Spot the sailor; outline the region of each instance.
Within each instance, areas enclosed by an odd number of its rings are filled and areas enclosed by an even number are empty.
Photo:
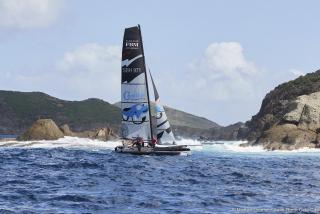
[[[153,136],[152,139],[151,146],[154,147],[156,146],[157,142],[157,141]]]
[[[139,153],[141,151],[141,147],[143,147],[143,139],[140,137],[138,137],[134,139],[133,142],[133,146],[137,146]]]

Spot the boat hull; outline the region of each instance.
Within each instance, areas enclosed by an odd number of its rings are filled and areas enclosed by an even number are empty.
[[[172,146],[165,146],[157,147],[157,146],[153,149],[156,151],[190,151],[189,147],[188,149],[187,146],[183,145],[174,145]]]
[[[130,147],[118,146],[115,148],[115,152],[120,153],[126,154],[141,155],[175,155],[188,154],[189,151],[190,153],[190,149],[183,146],[173,146],[172,148],[168,147],[157,147],[153,148],[149,147],[141,147],[140,151],[137,147]]]

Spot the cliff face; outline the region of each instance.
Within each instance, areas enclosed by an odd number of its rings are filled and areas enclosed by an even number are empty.
[[[314,92],[320,91],[320,70],[300,77],[292,81],[287,82],[280,85],[266,95],[262,102],[262,104],[259,112],[250,120],[245,123],[245,127],[239,130],[238,138],[243,139],[248,139],[249,141],[253,141],[257,139],[262,133],[264,131],[270,128],[275,124],[280,122],[283,117],[288,111],[288,103],[294,100],[299,96],[313,93]]]
[[[262,144],[268,149],[294,149],[304,147],[317,147],[317,135],[320,129],[320,70],[317,71],[300,77],[292,81],[280,85],[266,95],[262,103],[260,111],[249,121],[245,123],[245,126],[239,129],[238,138],[249,140],[249,144]]]

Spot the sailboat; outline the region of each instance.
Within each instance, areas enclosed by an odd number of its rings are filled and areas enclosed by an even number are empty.
[[[160,103],[159,99],[159,95],[149,69],[150,78],[152,82],[155,100],[156,124],[153,123],[149,90],[148,83],[148,77],[146,67],[143,45],[140,25],[129,28],[126,28],[124,33],[122,53],[121,88],[121,105],[122,113],[121,134],[123,141],[123,145],[115,148],[115,152],[143,155],[178,155],[189,151],[191,150],[184,145],[176,145],[175,139],[168,119],[167,119],[164,108]],[[157,140],[156,141],[153,128],[155,125],[156,136]]]

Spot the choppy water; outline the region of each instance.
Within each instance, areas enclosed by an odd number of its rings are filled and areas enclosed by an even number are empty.
[[[266,152],[259,148],[239,148],[238,143],[224,142],[220,144],[206,145],[193,151],[191,156],[133,156],[114,153],[112,149],[118,142],[107,144],[102,142],[73,138],[66,138],[58,141],[44,142],[0,142],[0,213],[177,213],[320,213],[320,152],[316,150],[303,150],[292,152]],[[198,143],[191,141],[181,141],[190,144]]]

